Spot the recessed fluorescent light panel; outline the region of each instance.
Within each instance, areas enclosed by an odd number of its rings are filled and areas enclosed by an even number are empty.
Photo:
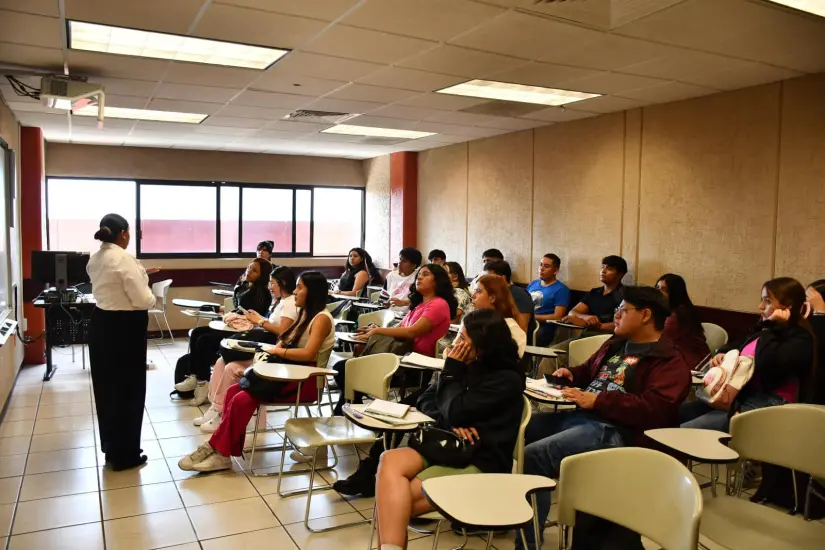
[[[138,109],[111,107],[105,107],[104,112],[106,118],[114,118],[150,121],[173,122],[180,123],[197,124],[203,121],[208,115],[204,114]],[[72,111],[74,115],[87,116],[98,116],[98,106],[88,106],[83,108]]]
[[[484,80],[472,80],[467,82],[439,90],[438,93],[516,102],[557,106],[601,96],[600,95],[573,91],[532,86]]]
[[[407,130],[385,128],[340,124],[323,130],[320,132],[325,133],[351,135],[362,136],[399,138],[412,140],[434,135],[436,133]]]
[[[820,16],[825,17],[825,0],[770,0],[772,2],[810,13]]]
[[[80,50],[206,64],[228,66],[264,70],[289,52],[288,50],[247,45],[133,29],[75,21],[69,21],[69,49]]]

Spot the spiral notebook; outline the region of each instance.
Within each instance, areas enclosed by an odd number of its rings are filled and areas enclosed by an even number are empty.
[[[374,399],[364,410],[364,414],[373,414],[377,416],[384,416],[399,419],[404,418],[410,408],[409,405],[387,401],[386,400]]]

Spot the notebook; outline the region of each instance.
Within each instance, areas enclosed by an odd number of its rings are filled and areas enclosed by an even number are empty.
[[[427,356],[414,352],[402,357],[401,362],[402,365],[411,365],[429,369],[440,370],[444,369],[444,360]]]
[[[562,398],[562,390],[554,386],[552,386],[542,379],[529,379],[528,377],[526,385],[528,390],[555,398]]]
[[[363,411],[368,414],[371,413],[376,415],[399,419],[404,418],[411,406],[407,405],[378,399],[374,399]]]

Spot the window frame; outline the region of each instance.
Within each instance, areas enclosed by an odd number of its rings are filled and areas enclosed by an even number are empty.
[[[50,179],[99,180],[135,182],[136,217],[134,221],[133,236],[136,240],[135,245],[136,257],[140,259],[211,259],[234,258],[255,258],[256,252],[243,250],[243,193],[245,188],[290,190],[292,194],[292,229],[291,252],[273,252],[272,258],[295,258],[346,257],[346,250],[339,256],[314,256],[315,228],[314,217],[315,189],[349,189],[361,192],[361,233],[359,246],[363,248],[366,234],[366,191],[365,187],[349,186],[279,184],[223,181],[170,180],[130,178],[55,176],[48,175],[46,179],[45,208],[44,215],[46,227],[46,248],[51,249],[50,223],[48,205]],[[145,253],[141,251],[142,232],[141,225],[142,215],[140,202],[142,185],[213,188],[216,196],[215,227],[215,252],[189,252]],[[238,252],[220,252],[221,240],[221,187],[239,187],[238,216]],[[308,252],[295,252],[297,236],[296,226],[297,194],[299,190],[310,190],[309,220],[310,244]]]

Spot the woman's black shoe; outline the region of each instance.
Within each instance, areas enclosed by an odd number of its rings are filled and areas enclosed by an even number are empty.
[[[367,462],[372,462],[369,458],[362,461],[355,473],[345,480],[339,480],[333,483],[333,489],[341,494],[349,496],[354,496],[373,497],[375,494],[375,469]]]
[[[120,471],[129,469],[137,467],[142,465],[146,463],[148,459],[146,455],[139,455],[139,456],[131,460],[119,462],[112,462],[111,465],[113,471]]]

